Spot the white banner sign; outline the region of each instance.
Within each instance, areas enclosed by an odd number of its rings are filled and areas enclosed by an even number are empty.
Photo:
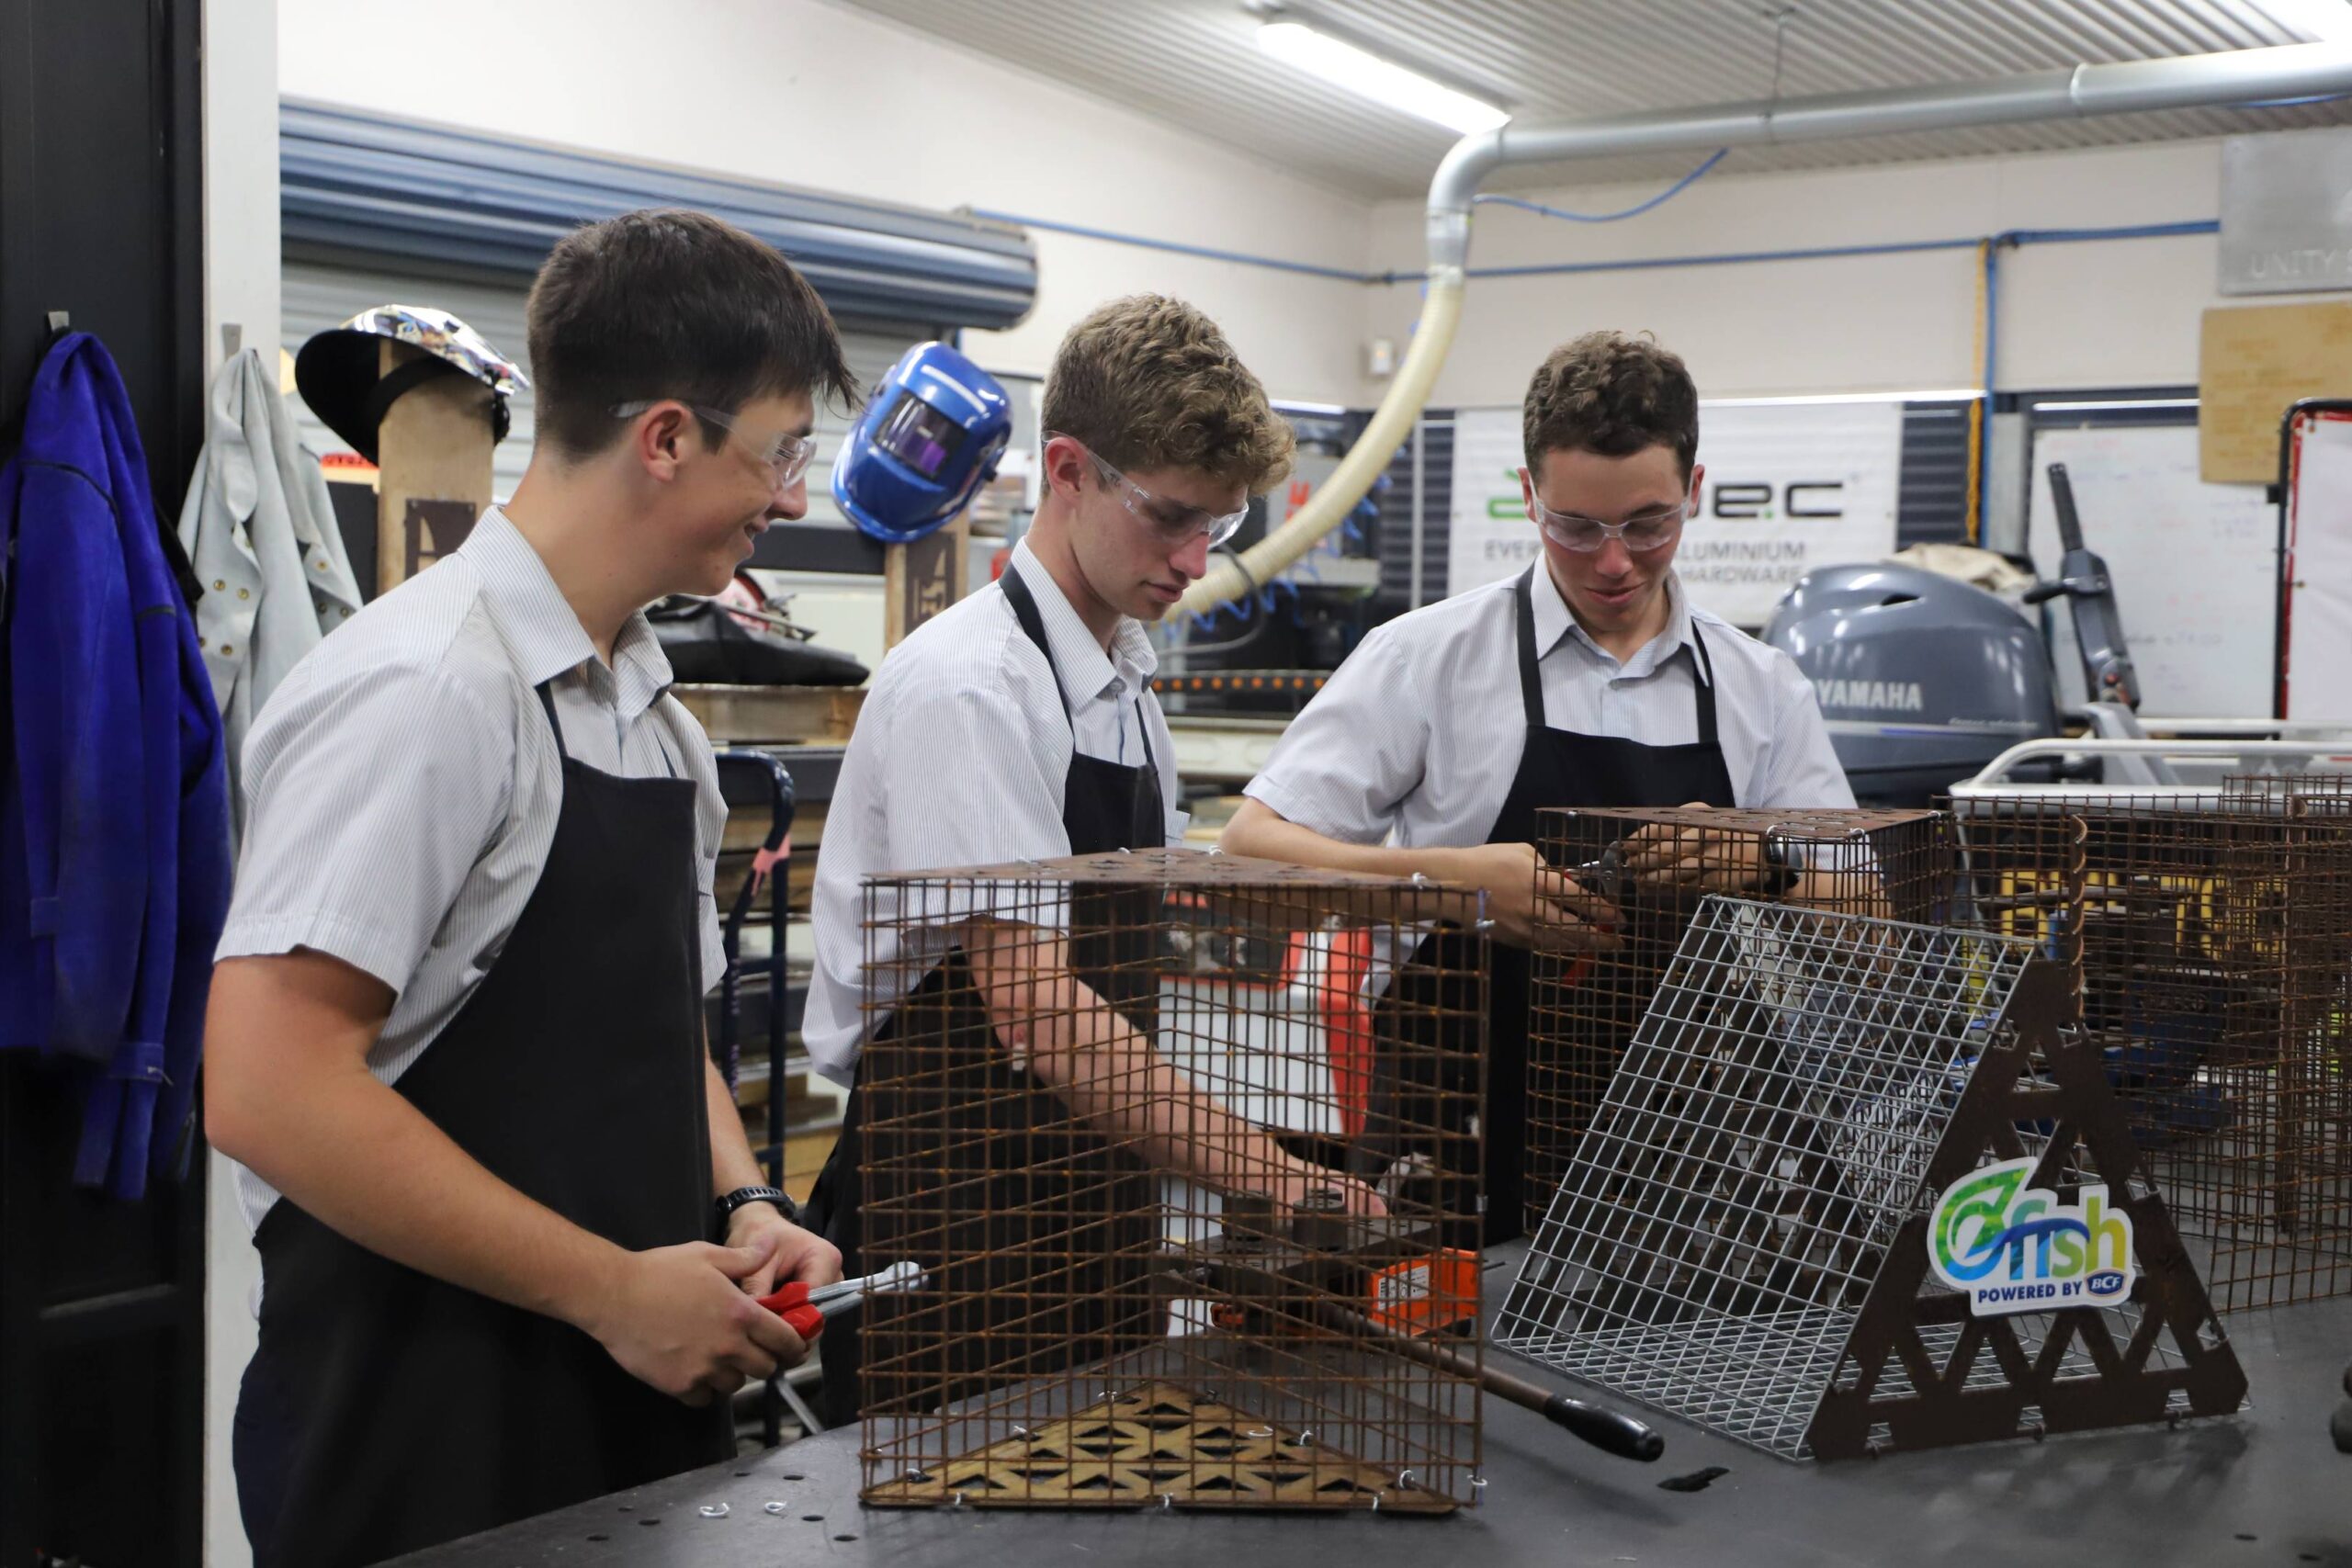
[[[1520,409],[1463,409],[1456,417],[1452,470],[1453,497],[1448,544],[1448,592],[1453,593],[1508,578],[1539,558],[1539,535],[1526,514],[1519,475],[1523,460]]]
[[[1704,491],[1676,555],[1676,569],[1694,602],[1740,626],[1759,627],[1796,580],[1815,567],[1882,558],[1895,547],[1903,404],[1885,402],[1702,405],[1700,458],[1705,469]],[[1516,471],[1521,463],[1521,412],[1516,409],[1462,410],[1456,421],[1448,589],[1455,592],[1505,577],[1537,558],[1537,534],[1524,513]]]

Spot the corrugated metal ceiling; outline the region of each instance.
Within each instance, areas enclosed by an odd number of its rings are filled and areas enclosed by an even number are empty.
[[[1800,0],[1776,6],[1758,0],[1296,0],[1292,14],[1503,105],[1531,121],[1765,98],[1774,87],[1776,10],[1785,10],[1779,89],[1784,97],[1973,79],[2057,67],[2309,41],[2256,0]],[[1261,54],[1242,0],[846,0],[854,6],[1142,111],[1335,188],[1374,198],[1419,196],[1453,134],[1312,81]],[[2352,105],[2334,103],[2260,110],[2187,111],[1733,151],[1723,171],[1755,171],[2091,146],[2352,122]],[[1670,176],[1690,166],[1686,155],[1510,167],[1490,184],[1498,187]]]

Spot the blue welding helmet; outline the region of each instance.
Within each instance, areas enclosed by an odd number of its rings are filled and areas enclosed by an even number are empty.
[[[850,432],[833,467],[831,490],[836,502],[861,531],[887,543],[910,543],[953,519],[993,476],[1012,430],[1011,402],[1000,384],[955,348],[935,341],[910,347],[884,378]]]

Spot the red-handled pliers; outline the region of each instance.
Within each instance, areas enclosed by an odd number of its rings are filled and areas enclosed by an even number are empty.
[[[925,1278],[919,1265],[903,1261],[874,1274],[812,1287],[801,1280],[792,1282],[757,1300],[760,1305],[778,1314],[805,1341],[812,1341],[821,1333],[825,1320],[858,1306],[868,1289],[877,1292],[918,1289]]]

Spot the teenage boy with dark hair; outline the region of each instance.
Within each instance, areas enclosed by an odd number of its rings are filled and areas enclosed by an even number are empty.
[[[1227,851],[1383,875],[1421,874],[1483,888],[1493,926],[1485,1137],[1487,1240],[1509,1239],[1522,1228],[1529,945],[1536,924],[1549,922],[1556,940],[1605,948],[1607,908],[1543,864],[1533,844],[1538,809],[1574,807],[1851,807],[1855,799],[1833,753],[1814,693],[1792,660],[1690,604],[1671,568],[1684,521],[1701,495],[1698,392],[1681,360],[1649,339],[1596,331],[1555,349],[1534,374],[1523,403],[1523,497],[1543,556],[1527,572],[1412,612],[1373,630],[1284,733],[1221,838]],[[1698,844],[1637,846],[1628,869],[1671,876],[1679,852],[1713,863]],[[1749,875],[1713,874],[1711,891],[1760,886],[1781,870],[1759,863]],[[1431,1010],[1408,1007],[1375,1014],[1389,1028]]]
[[[246,747],[247,833],[210,997],[204,1082],[209,1135],[231,1157],[263,1266],[259,1348],[245,1375],[234,1427],[243,1518],[262,1565],[368,1562],[729,1456],[730,1393],[807,1353],[799,1337],[753,1299],[782,1280],[837,1279],[839,1256],[772,1201],[704,1039],[701,999],[723,964],[711,885],[725,818],[707,738],[682,705],[641,607],[669,593],[720,591],[769,522],[803,515],[814,398],[854,396],[832,321],[808,283],[770,246],[701,213],[644,210],[577,230],[556,245],[528,301],[538,442],[510,503],[486,511],[462,548],[364,609],[296,666],[262,713]]]

